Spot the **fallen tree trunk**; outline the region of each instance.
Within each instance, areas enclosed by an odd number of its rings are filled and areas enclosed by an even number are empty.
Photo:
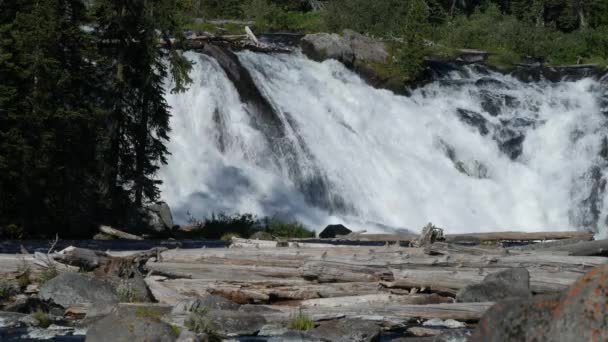
[[[567,244],[550,248],[548,250],[554,251],[565,252],[572,256],[608,256],[608,240],[598,240],[596,241],[579,241],[571,244]]]
[[[133,240],[144,240],[142,237],[128,233],[118,230],[109,226],[105,226],[103,225],[99,227],[100,232],[120,239]]]
[[[534,232],[530,233],[524,232],[498,232],[484,233],[462,234],[449,234],[445,235],[446,242],[452,243],[459,242],[475,242],[482,243],[487,242],[510,241],[536,241],[555,240],[579,238],[580,239],[592,240],[594,235],[592,232],[586,231],[567,231],[563,232]]]

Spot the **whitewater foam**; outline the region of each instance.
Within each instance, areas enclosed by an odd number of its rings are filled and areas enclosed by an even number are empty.
[[[172,207],[178,220],[185,221],[187,211],[197,218],[219,212],[285,216],[299,219],[316,230],[330,223],[346,223],[357,229],[380,230],[384,227],[418,229],[430,221],[453,232],[516,230],[562,230],[586,227],[605,232],[607,207],[602,183],[606,176],[606,161],[601,156],[602,143],[607,134],[606,121],[599,109],[599,84],[591,79],[553,84],[548,82],[528,83],[480,68],[470,67],[415,91],[408,98],[372,88],[337,61],[313,62],[300,55],[270,55],[242,51],[238,58],[249,71],[261,92],[270,102],[285,127],[280,141],[269,139],[252,123],[253,110],[241,102],[237,91],[219,65],[211,58],[195,54],[188,55],[197,62],[193,71],[194,84],[185,94],[167,95],[173,114],[169,164],[161,170],[162,196]],[[276,145],[289,147],[289,153],[278,153]]]

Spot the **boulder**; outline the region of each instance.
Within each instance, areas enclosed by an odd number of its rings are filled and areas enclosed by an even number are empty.
[[[579,279],[567,290],[562,293],[549,296],[537,296],[534,300],[524,299],[511,299],[496,304],[484,314],[470,341],[498,342],[505,341],[608,341],[608,320],[606,319],[608,310],[608,263],[595,268]]]
[[[96,278],[77,273],[70,273],[63,273],[47,282],[40,288],[39,297],[44,300],[51,300],[55,303],[65,308],[74,304],[91,303],[117,303],[119,300],[116,294],[113,286],[109,283]]]
[[[320,339],[340,342],[341,341],[357,341],[364,342],[374,341],[378,339],[380,335],[381,329],[377,324],[369,321],[357,319],[341,319],[339,320],[329,321],[324,323],[309,332],[309,335]]]
[[[178,314],[184,314],[197,311],[201,309],[218,310],[239,310],[240,305],[229,300],[223,297],[215,295],[208,295],[201,298],[192,299],[188,299],[180,302],[173,308],[173,313]]]
[[[158,204],[153,204],[145,208],[145,219],[150,229],[157,233],[161,233],[169,231],[173,228],[173,221],[172,217],[171,210],[167,203],[163,202],[156,203]]]
[[[390,56],[385,43],[374,39],[349,29],[343,30],[343,37],[350,46],[354,55],[355,61],[361,61],[375,63],[386,63]]]
[[[23,321],[29,316],[22,313],[0,311],[0,332],[3,329],[18,328],[26,325]],[[2,337],[1,333],[0,338]]]
[[[479,284],[472,284],[465,287],[456,294],[456,302],[493,302],[502,300],[508,298],[524,298],[529,299],[532,294],[530,288],[530,275],[526,268],[514,268],[490,274]]]
[[[301,39],[300,45],[304,54],[311,59],[319,62],[330,59],[334,59],[339,61],[348,66],[352,66],[355,59],[354,53],[348,41],[339,35],[334,33],[317,33],[315,34],[308,34]]]
[[[341,224],[338,224],[334,225],[328,225],[318,236],[323,239],[328,238],[335,238],[339,235],[346,235],[352,233],[352,231],[343,225]]]
[[[166,307],[155,305],[133,305],[129,306],[120,306],[116,308],[108,315],[96,322],[88,329],[86,337],[86,342],[109,341],[176,341],[178,332],[170,325],[160,319],[169,312]]]
[[[209,312],[208,316],[211,320],[218,328],[219,333],[224,336],[251,336],[255,335],[266,325],[266,321],[264,317],[260,315],[241,311],[217,310],[213,310]]]

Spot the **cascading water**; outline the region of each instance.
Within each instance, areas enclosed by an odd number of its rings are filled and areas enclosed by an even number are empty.
[[[430,221],[453,232],[516,230],[562,230],[576,228],[592,228],[605,235],[608,210],[605,192],[608,160],[608,121],[601,111],[602,86],[593,79],[555,83],[544,82],[528,83],[475,66],[466,67],[413,92],[409,98],[369,87],[356,75],[336,61],[313,62],[298,54],[274,55],[241,52],[238,56],[273,113],[259,113],[260,108],[241,101],[238,90],[213,58],[192,53],[189,57],[197,61],[192,74],[194,83],[186,94],[169,95],[168,100],[173,109],[169,164],[161,172],[163,198],[171,205],[178,220],[185,221],[187,211],[197,218],[220,212],[284,216],[298,219],[316,229],[330,223],[345,223],[353,228],[371,231],[393,228],[417,229]]]

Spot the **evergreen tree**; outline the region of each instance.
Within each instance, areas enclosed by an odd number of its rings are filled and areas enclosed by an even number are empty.
[[[97,81],[94,69],[95,57],[89,36],[80,29],[86,18],[85,8],[80,0],[37,0],[39,1],[0,2],[0,77],[3,81],[0,90],[0,107],[2,127],[0,131],[0,227],[23,227],[31,234],[51,234],[59,230],[71,234],[84,233],[95,219],[99,196],[97,179],[99,154],[97,150],[100,124],[104,114],[98,105]]]
[[[165,144],[168,139],[170,111],[165,99],[164,81],[170,71],[175,83],[174,91],[181,91],[189,81],[188,74],[191,64],[174,49],[174,45],[169,37],[181,37],[180,16],[188,4],[182,1],[160,0],[100,0],[97,5],[95,16],[98,24],[96,35],[103,45],[101,49],[106,59],[106,64],[112,66],[109,70],[112,114],[108,126],[110,130],[106,160],[108,167],[105,174],[112,203],[111,207],[118,207],[125,201],[131,201],[138,207],[147,201],[155,201],[158,197],[158,181],[154,177],[161,164],[166,163],[167,150]],[[128,197],[121,196],[123,188],[127,191]],[[161,41],[165,45],[165,49],[158,48]]]

